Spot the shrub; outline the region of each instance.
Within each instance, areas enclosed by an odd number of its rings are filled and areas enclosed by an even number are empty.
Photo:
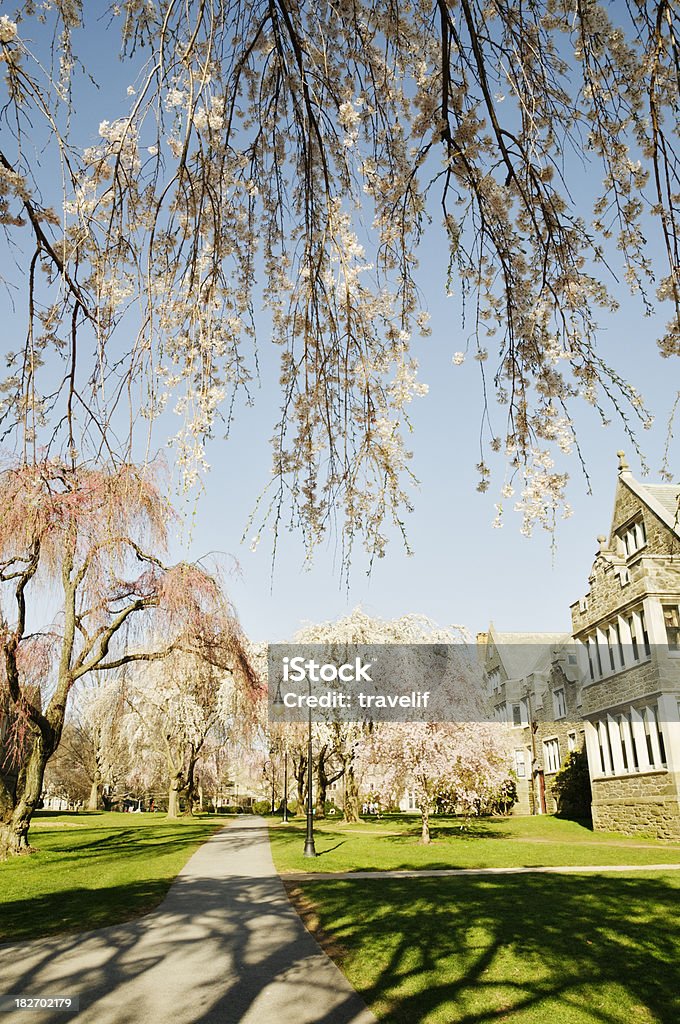
[[[552,785],[552,791],[557,803],[557,816],[572,820],[590,820],[592,816],[591,805],[592,798],[586,750],[571,751],[565,760]]]

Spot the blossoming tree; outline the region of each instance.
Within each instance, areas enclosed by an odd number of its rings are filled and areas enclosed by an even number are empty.
[[[61,738],[69,695],[76,683],[93,672],[117,669],[135,662],[161,660],[180,645],[203,651],[205,621],[225,605],[217,582],[197,566],[184,563],[167,567],[161,560],[171,508],[152,478],[151,469],[139,470],[129,464],[107,469],[75,467],[58,460],[44,460],[35,464],[12,466],[0,473],[0,691],[8,705],[11,732],[7,762],[13,770],[0,774],[0,853],[16,853],[28,848],[29,823],[40,798],[45,767]],[[59,612],[54,623],[45,631],[36,620],[42,596],[57,591]],[[153,625],[156,646],[144,645]],[[239,635],[234,624],[231,637]]]
[[[449,287],[466,297],[468,349],[482,364],[486,397],[495,393],[501,413],[482,417],[481,489],[490,485],[488,450],[505,452],[527,523],[550,522],[566,482],[554,459],[574,443],[573,404],[581,396],[608,415],[613,406],[630,426],[648,421],[639,394],[602,358],[596,343],[598,312],[614,309],[621,294],[609,264],[650,309],[655,295],[670,311],[660,345],[664,357],[680,353],[677,118],[678,90],[678,6],[666,0],[607,5],[594,0],[541,0],[521,5],[503,0],[421,0],[407,5],[380,0],[150,3],[132,0],[110,5],[108,22],[79,0],[17,4],[18,14],[0,16],[0,57],[4,65],[3,140],[0,156],[0,218],[20,265],[17,302],[26,310],[26,342],[13,351],[0,402],[0,419],[28,448],[49,428],[68,446],[114,444],[111,413],[126,395],[152,420],[172,395],[184,420],[176,439],[180,463],[191,480],[203,465],[203,441],[238,392],[249,392],[256,370],[254,310],[262,298],[270,310],[281,370],[282,413],[273,433],[273,477],[255,527],[271,519],[276,534],[288,503],[294,506],[311,550],[337,516],[349,557],[353,540],[362,536],[372,556],[384,553],[386,518],[402,526],[407,499],[409,403],[421,392],[411,338],[428,327],[417,284],[417,247],[427,224],[438,219],[448,248]],[[126,103],[98,93],[99,126],[85,124],[80,96],[98,67],[80,54],[85,17],[95,59],[121,45]],[[572,179],[582,160],[595,194],[587,206]],[[658,236],[666,266],[652,266],[646,241]]]
[[[345,820],[359,821],[360,775],[368,771],[391,788],[418,773],[418,778],[412,777],[420,797],[422,791],[421,811],[428,816],[437,793],[443,785],[446,772],[452,778],[457,764],[459,779],[463,774],[463,765],[467,761],[471,779],[477,779],[480,787],[483,783],[483,770],[488,773],[504,761],[502,729],[496,726],[483,726],[477,721],[457,725],[422,723],[397,724],[371,721],[369,717],[357,722],[336,721],[331,712],[327,721],[314,726],[314,746],[322,762],[317,774],[343,779]],[[479,680],[470,669],[465,660],[467,635],[462,629],[438,627],[424,616],[406,615],[394,620],[385,620],[369,616],[358,608],[343,619],[307,626],[296,634],[295,641],[302,644],[387,644],[404,646],[404,657],[394,664],[408,675],[409,655],[418,657],[418,645],[460,645],[460,669],[456,675],[456,693],[451,695],[451,705],[469,718],[485,716],[478,686]],[[480,737],[479,748],[471,755],[477,729]],[[423,837],[426,833],[426,820],[424,816]]]
[[[484,722],[444,723],[419,722],[415,723],[384,723],[371,737],[370,744],[361,752],[365,765],[371,768],[374,781],[382,790],[396,794],[402,793],[408,788],[413,790],[421,816],[421,842],[430,843],[430,818],[439,797],[454,795],[456,804],[468,811],[485,804],[491,794],[498,793],[510,774],[511,767],[507,745],[507,730],[500,724]]]
[[[221,728],[221,744],[227,746],[237,738],[244,739],[254,721],[254,708],[261,691],[245,643],[233,620],[215,631],[210,660],[205,656],[205,643],[202,655],[176,650],[160,663],[137,666],[126,686],[126,701],[133,713],[128,719],[133,745],[152,748],[165,763],[168,780],[168,818],[179,817],[181,797],[185,798],[187,813],[193,813],[198,800],[198,765],[207,743],[219,724]],[[220,653],[216,658],[216,645]]]

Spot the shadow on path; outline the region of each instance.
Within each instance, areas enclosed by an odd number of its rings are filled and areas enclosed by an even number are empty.
[[[375,1020],[346,980],[305,929],[288,900],[271,860],[266,827],[260,819],[246,818],[226,828],[197,851],[174,882],[164,902],[155,911],[135,921],[82,934],[52,937],[19,945],[0,946],[0,993],[42,996],[80,996],[80,1012],[72,1018],[80,1024],[190,1024],[370,1024]],[[71,1014],[22,1011],[21,1021],[67,1021]],[[45,914],[59,913],[59,904],[70,897],[66,892],[45,900]],[[129,898],[129,887],[120,887],[120,899]]]

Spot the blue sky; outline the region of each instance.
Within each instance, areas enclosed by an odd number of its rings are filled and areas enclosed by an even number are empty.
[[[359,548],[348,586],[342,578],[337,537],[318,550],[313,567],[306,569],[299,535],[282,531],[273,576],[270,536],[265,532],[255,553],[249,549],[253,529],[240,541],[258,494],[269,478],[270,454],[268,440],[278,416],[278,352],[268,343],[266,314],[260,317],[263,382],[254,408],[241,408],[229,441],[214,440],[207,451],[211,468],[202,492],[177,503],[182,516],[172,544],[173,558],[199,558],[210,552],[221,552],[226,564],[237,559],[241,569],[227,577],[228,589],[248,633],[256,640],[285,641],[303,622],[333,619],[361,604],[366,612],[387,618],[413,613],[426,614],[441,625],[460,624],[475,632],[485,628],[491,618],[501,630],[565,630],[570,627],[569,604],[585,592],[598,534],[609,529],[619,448],[625,448],[635,475],[641,469],[618,421],[605,429],[594,411],[583,405],[576,422],[594,490],[590,497],[575,457],[570,460],[572,518],[559,522],[554,538],[538,530],[531,539],[520,535],[520,517],[512,513],[510,500],[503,529],[492,528],[502,478],[494,479],[486,495],[476,492],[481,398],[477,363],[470,358],[459,368],[451,364],[452,353],[466,348],[457,298],[446,298],[446,257],[437,220],[421,248],[421,287],[431,316],[432,336],[413,344],[429,394],[412,405],[414,471],[421,483],[412,493],[415,511],[406,524],[414,555],[407,556],[398,537],[393,537],[385,558],[375,562],[370,576]],[[657,481],[665,444],[667,420],[677,386],[676,365],[660,359],[654,342],[661,324],[643,316],[641,304],[621,291],[621,311],[603,320],[599,338],[602,354],[641,392],[656,420],[653,429],[640,433],[653,481]],[[101,90],[78,104],[78,136],[93,142],[100,119],[112,120],[121,112],[117,105],[130,80],[114,62],[105,70],[102,50]],[[1,348],[18,347],[8,330]],[[651,247],[652,259],[662,262],[661,248]],[[574,188],[587,189],[587,178],[575,179]],[[155,443],[163,448],[162,424]],[[3,293],[0,304],[4,316],[7,299]],[[574,160],[574,176],[584,174]]]
[[[269,462],[267,409],[244,410],[229,441],[211,445],[208,456],[212,466],[205,493],[190,510],[190,552],[195,558],[207,550],[222,550],[238,558],[242,575],[233,577],[229,588],[246,628],[258,639],[286,638],[303,622],[336,618],[360,603],[368,613],[389,618],[412,612],[428,615],[440,624],[463,624],[476,633],[491,620],[502,630],[569,630],[569,605],[587,590],[587,579],[597,547],[596,536],[609,530],[620,447],[626,450],[633,472],[640,477],[640,466],[619,422],[605,428],[593,410],[584,406],[578,425],[594,493],[590,494],[575,457],[568,460],[572,477],[568,492],[574,515],[558,522],[554,538],[540,529],[530,538],[520,535],[521,518],[508,507],[502,529],[492,528],[500,480],[485,495],[476,492],[480,406],[477,364],[471,360],[460,367],[451,366],[451,353],[462,346],[457,317],[449,315],[444,290],[433,286],[427,295],[433,326],[432,337],[419,344],[422,379],[430,385],[430,393],[413,405],[413,468],[421,483],[413,492],[415,510],[406,525],[414,555],[408,557],[395,536],[384,559],[375,562],[369,579],[360,554],[354,564],[349,590],[343,584],[333,543],[318,551],[314,566],[306,572],[298,536],[282,533],[273,579],[271,575],[271,550],[266,534],[255,553],[239,540],[259,487],[266,481]],[[642,393],[656,418],[655,425],[641,437],[653,481],[658,480],[665,442],[667,417],[677,385],[672,364],[662,360],[656,352],[654,327],[629,301],[600,334],[602,349]]]

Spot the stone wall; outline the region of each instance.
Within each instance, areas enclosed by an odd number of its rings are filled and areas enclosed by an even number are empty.
[[[659,838],[680,840],[680,805],[676,789],[677,781],[670,772],[661,771],[637,774],[631,776],[592,780],[592,807],[593,825],[596,830],[617,831],[630,835],[643,834]]]
[[[602,712],[638,702],[644,703],[646,698],[655,699],[661,691],[659,672],[655,657],[630,667],[629,669],[612,674],[584,685],[582,692],[582,712],[584,716],[593,716]]]

